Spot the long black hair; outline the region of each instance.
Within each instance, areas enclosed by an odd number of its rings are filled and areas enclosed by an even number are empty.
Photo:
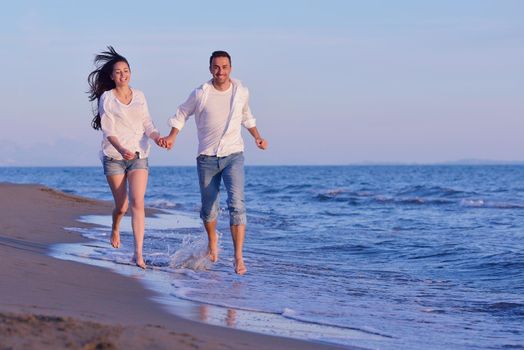
[[[88,92],[89,96],[89,101],[96,101],[97,103],[96,110],[94,107],[93,110],[94,117],[92,120],[91,125],[95,130],[99,130],[101,127],[101,119],[98,110],[98,104],[100,96],[106,91],[113,89],[116,86],[111,77],[113,70],[113,66],[118,62],[125,62],[129,68],[129,64],[126,58],[116,52],[112,46],[108,46],[106,50],[95,56],[94,62],[96,69],[90,73],[87,80],[90,88]]]

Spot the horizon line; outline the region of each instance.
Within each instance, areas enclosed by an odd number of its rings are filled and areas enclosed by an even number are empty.
[[[463,166],[467,165],[472,166],[503,165],[524,165],[524,160],[507,161],[489,160],[477,160],[473,159],[471,160],[443,161],[439,162],[380,162],[370,161],[341,164],[245,164],[246,167],[253,166],[268,167],[287,166],[291,167],[295,166],[300,167],[312,167],[316,166],[320,167],[325,166]],[[55,168],[64,167],[64,168],[101,167],[98,165],[12,165],[0,164],[0,168]],[[156,164],[149,167],[192,167],[197,166],[194,164],[180,164],[176,165],[170,164]]]

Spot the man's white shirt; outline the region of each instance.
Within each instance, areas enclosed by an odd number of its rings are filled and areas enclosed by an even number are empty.
[[[190,116],[195,115],[199,143],[198,154],[222,157],[245,150],[241,132],[241,125],[248,129],[256,126],[256,121],[249,108],[249,91],[237,80],[231,79],[232,84],[229,89],[223,92],[216,90],[210,81],[195,89],[184,103],[178,107],[175,115],[169,119],[169,125],[181,130]]]

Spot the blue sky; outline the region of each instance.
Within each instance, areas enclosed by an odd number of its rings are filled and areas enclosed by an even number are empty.
[[[524,161],[524,20],[524,2],[516,0],[470,1],[204,1],[186,2],[164,1],[22,1],[4,3],[0,20],[0,55],[2,104],[0,138],[0,165],[99,165],[98,154],[101,134],[90,128],[91,106],[87,98],[87,76],[92,69],[94,55],[111,44],[131,62],[132,85],[146,93],[154,122],[164,135],[168,131],[167,120],[193,88],[209,78],[208,57],[213,50],[224,49],[232,53],[233,76],[242,80],[251,90],[251,107],[261,132],[270,142],[269,150],[262,152],[255,148],[249,134],[245,133],[247,164],[349,164],[367,162],[429,163],[467,159]],[[196,131],[192,120],[181,134],[172,152],[154,148],[150,159],[151,165],[193,165],[196,154]]]

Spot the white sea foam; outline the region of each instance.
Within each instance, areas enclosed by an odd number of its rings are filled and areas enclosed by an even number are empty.
[[[187,215],[187,214],[174,211],[168,211],[168,214],[158,214],[153,217],[147,218],[146,223],[146,230],[165,230],[170,229],[193,228],[197,228],[201,227],[201,221],[195,217]],[[94,224],[107,227],[111,227],[112,223],[112,217],[108,215],[90,215],[86,216],[82,216],[79,220],[81,222]],[[131,222],[131,216],[124,216],[120,225],[121,230],[130,232],[132,231]]]
[[[154,208],[167,209],[173,209],[180,205],[179,204],[175,202],[165,199],[156,199],[158,200],[153,200],[148,202],[148,206],[149,205]]]
[[[477,207],[501,209],[519,209],[524,208],[524,204],[511,202],[499,201],[486,201],[482,199],[464,199],[459,203],[463,206],[468,207]]]
[[[483,207],[485,203],[484,200],[480,199],[462,199],[461,201],[461,205],[467,207]]]

